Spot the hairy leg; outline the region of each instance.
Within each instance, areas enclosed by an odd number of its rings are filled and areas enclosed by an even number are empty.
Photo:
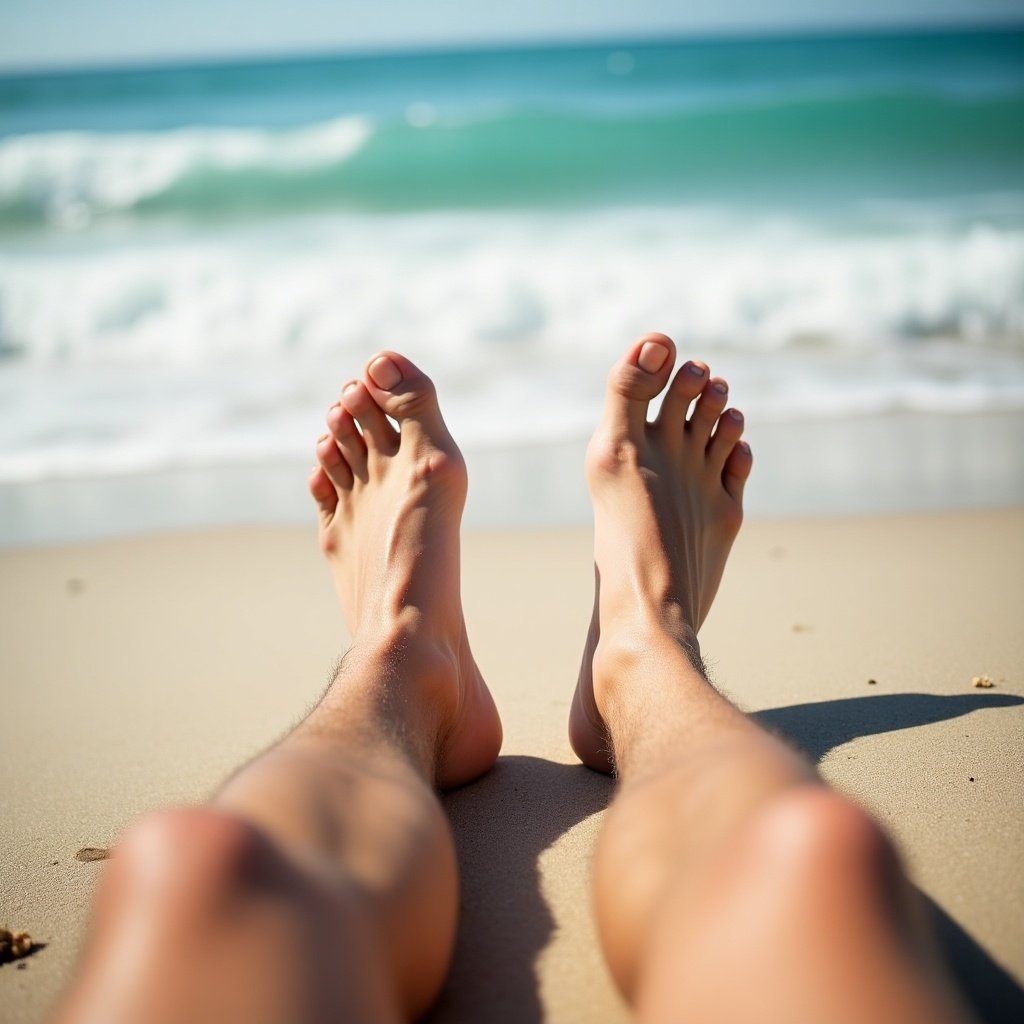
[[[362,380],[350,382],[328,414],[329,433],[318,443],[318,466],[309,480],[320,518],[320,539],[353,641],[331,686],[313,712],[293,732],[230,779],[207,808],[156,813],[133,827],[119,846],[103,883],[81,970],[62,1007],[62,1020],[395,1022],[416,1017],[430,1005],[443,981],[453,945],[457,910],[457,874],[451,835],[433,788],[465,784],[491,767],[501,743],[501,723],[468,645],[459,592],[459,530],[466,489],[465,465],[443,422],[431,382],[406,358],[385,352],[370,362]]]
[[[669,381],[676,354],[670,338],[651,334],[631,347],[611,373],[605,414],[588,450],[587,472],[594,505],[597,588],[594,617],[570,719],[570,739],[580,758],[594,769],[618,773],[619,788],[600,838],[595,865],[595,900],[601,938],[612,973],[643,1021],[941,1021],[966,1019],[966,1011],[942,972],[918,908],[889,839],[862,810],[825,787],[807,762],[732,706],[707,682],[696,634],[711,605],[741,520],[743,489],[753,461],[741,437],[743,416],[725,408],[727,387],[698,362],[686,362]],[[648,402],[668,386],[658,419],[648,423]]]

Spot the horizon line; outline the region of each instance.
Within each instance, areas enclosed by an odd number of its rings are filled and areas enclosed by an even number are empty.
[[[823,40],[915,36],[982,35],[1003,32],[1024,33],[1024,15],[1015,18],[974,21],[951,20],[937,24],[857,24],[845,28],[817,25],[793,26],[781,29],[773,26],[711,29],[660,35],[613,35],[521,37],[507,40],[490,39],[386,45],[373,43],[342,48],[300,48],[276,51],[257,50],[245,52],[166,55],[138,61],[96,59],[78,63],[61,62],[0,66],[0,80],[49,75],[56,77],[86,74],[189,70],[213,67],[295,63],[309,61],[358,60],[419,56],[436,57],[473,53],[505,53],[564,49],[598,49],[606,46],[652,48],[690,43],[708,44],[750,41]]]

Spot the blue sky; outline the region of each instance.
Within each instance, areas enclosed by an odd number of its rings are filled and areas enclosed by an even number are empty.
[[[872,26],[935,26],[1024,19],[1024,0],[511,0],[361,0],[0,0],[0,69],[120,63],[333,50],[352,50],[615,37],[853,28]]]

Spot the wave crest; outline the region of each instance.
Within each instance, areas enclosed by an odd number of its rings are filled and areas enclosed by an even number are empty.
[[[185,206],[207,194],[214,203],[221,203],[255,174],[282,182],[340,165],[353,156],[370,138],[373,126],[363,117],[346,117],[313,127],[289,130],[189,128],[166,132],[102,134],[79,132],[45,133],[19,136],[0,141],[0,222],[30,224],[42,222],[64,227],[78,227],[99,215],[126,212],[155,201]]]
[[[301,129],[188,128],[162,133],[57,133],[19,136],[0,141],[0,224],[77,226],[107,214],[165,214],[202,220],[234,214],[258,217],[285,211],[328,209],[369,212],[451,209],[543,208],[640,202],[667,205],[726,202],[795,209],[873,197],[914,198],[1017,189],[1024,160],[1024,95],[964,98],[910,94],[800,97],[770,104],[749,99],[730,107],[659,110],[632,117],[515,106],[460,120],[443,117],[428,104],[412,104],[403,118],[347,117]]]

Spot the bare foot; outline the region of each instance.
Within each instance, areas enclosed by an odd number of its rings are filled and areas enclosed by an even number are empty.
[[[719,585],[728,554],[742,521],[742,492],[753,462],[749,446],[739,440],[743,427],[743,416],[736,410],[724,411],[729,388],[700,362],[686,361],[674,376],[657,419],[648,423],[648,403],[667,385],[675,360],[675,344],[663,334],[651,334],[635,343],[610,373],[605,412],[587,450],[586,470],[595,512],[595,607],[569,720],[569,737],[574,750],[586,765],[603,773],[613,771],[612,751],[601,710],[615,676],[601,671],[610,654],[608,637],[614,634],[616,644],[642,644],[652,628],[668,634],[694,658],[699,657],[696,638]]]
[[[354,649],[390,658],[417,687],[416,698],[429,704],[438,724],[432,781],[443,788],[465,784],[489,769],[497,756],[503,734],[496,708],[469,649],[460,596],[460,524],[467,491],[466,465],[442,418],[432,382],[408,358],[385,351],[369,361],[362,381],[349,382],[327,414],[328,433],[317,443],[318,466],[309,479],[309,489],[318,504],[320,544],[331,570]]]

